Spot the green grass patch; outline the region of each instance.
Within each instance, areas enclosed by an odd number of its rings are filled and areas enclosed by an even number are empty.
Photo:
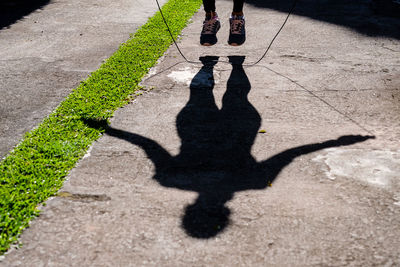
[[[58,108],[35,129],[25,135],[22,141],[0,164],[0,254],[6,252],[12,243],[16,243],[23,229],[29,226],[29,221],[39,214],[38,205],[43,202],[49,197],[55,195],[62,185],[64,179],[68,173],[85,153],[90,145],[101,136],[103,130],[90,127],[83,122],[87,120],[107,120],[112,117],[115,110],[128,103],[130,95],[140,88],[139,83],[143,77],[172,43],[171,39],[162,20],[161,16],[158,12],[152,17],[97,70],[78,86]],[[170,0],[163,7],[163,12],[167,19],[171,30],[176,38],[186,25],[189,19],[199,8],[202,0]]]

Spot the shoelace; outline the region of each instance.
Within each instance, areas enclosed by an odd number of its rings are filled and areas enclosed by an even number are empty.
[[[215,18],[213,18],[209,20],[204,21],[202,33],[205,34],[214,34],[216,32],[217,22],[218,20]]]
[[[231,24],[231,33],[234,34],[242,34],[242,29],[244,24],[244,20],[242,19],[232,19]]]

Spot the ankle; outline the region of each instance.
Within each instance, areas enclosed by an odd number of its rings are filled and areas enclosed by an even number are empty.
[[[232,16],[244,16],[244,15],[243,11],[239,12],[232,12]]]
[[[218,17],[217,13],[214,11],[210,11],[212,12],[206,12],[205,17],[208,19],[215,17]]]

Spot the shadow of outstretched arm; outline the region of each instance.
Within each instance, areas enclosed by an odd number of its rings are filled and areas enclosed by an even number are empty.
[[[105,133],[111,136],[119,138],[129,142],[140,147],[144,150],[148,157],[155,165],[157,171],[165,168],[169,166],[171,161],[172,157],[163,147],[156,142],[150,139],[137,134],[128,132],[123,130],[116,129],[111,127],[106,127]]]
[[[107,121],[84,120],[85,124],[92,128],[104,129],[105,134],[124,140],[132,144],[140,147],[144,150],[148,157],[154,164],[157,171],[166,167],[171,163],[172,157],[163,147],[156,142],[150,139],[137,134],[114,128],[108,125]]]
[[[343,136],[333,140],[329,140],[324,142],[305,145],[286,150],[280,153],[275,155],[264,161],[260,163],[262,171],[264,172],[268,178],[267,182],[272,183],[279,173],[297,157],[317,151],[323,149],[335,147],[346,146],[365,141],[369,139],[373,139],[376,137],[374,136],[348,135],[347,136]]]

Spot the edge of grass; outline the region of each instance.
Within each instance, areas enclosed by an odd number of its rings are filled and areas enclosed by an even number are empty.
[[[91,144],[101,136],[103,128],[92,128],[83,122],[87,120],[103,121],[107,120],[113,116],[114,111],[128,103],[131,95],[140,88],[139,83],[149,70],[171,45],[172,41],[159,12],[157,12],[148,22],[138,29],[127,42],[123,43],[115,53],[72,92],[38,127],[27,133],[19,144],[0,163],[0,255],[4,254],[9,248],[11,244],[18,244],[18,239],[24,228],[29,227],[29,221],[39,215],[38,205],[57,193],[68,173],[84,155]],[[163,13],[168,20],[170,29],[176,39],[183,28],[187,25],[188,21],[201,6],[201,0],[169,0],[162,8]]]

